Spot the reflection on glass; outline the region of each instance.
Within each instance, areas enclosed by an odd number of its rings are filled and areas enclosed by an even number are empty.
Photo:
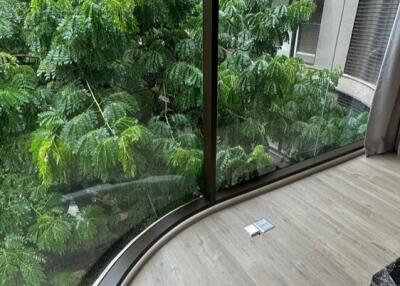
[[[291,4],[271,5],[271,1],[236,1],[220,0],[220,20],[219,43],[220,47],[219,68],[219,117],[217,166],[218,170],[218,188],[223,189],[290,165],[319,155],[362,139],[365,132],[368,112],[364,110],[360,113],[353,112],[350,105],[341,104],[336,88],[342,73],[340,69],[331,66],[310,68],[299,58],[291,58],[276,55],[278,51],[289,38],[291,31],[297,31],[299,26],[310,21],[316,11],[321,11],[312,0],[295,1]]]
[[[199,180],[203,161],[201,128],[202,76],[202,11],[200,1],[144,1],[104,0],[94,1],[0,0],[0,285],[74,285],[91,282],[86,274],[96,262],[114,243],[128,232],[132,238],[166,213],[199,196]]]

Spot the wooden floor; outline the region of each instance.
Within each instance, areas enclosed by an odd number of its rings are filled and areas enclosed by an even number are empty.
[[[373,274],[400,256],[400,160],[391,155],[368,158],[361,157],[317,174],[212,215],[191,226],[169,242],[152,257],[133,281],[133,286],[169,285],[207,286],[238,285],[250,286],[291,285],[332,285],[367,286]],[[261,236],[250,238],[243,227],[261,217],[266,217],[275,225],[275,229]]]

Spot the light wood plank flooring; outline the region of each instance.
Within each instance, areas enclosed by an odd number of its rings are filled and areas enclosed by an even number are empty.
[[[150,259],[132,282],[133,286],[169,285],[210,286],[240,285],[247,286],[293,285],[297,286],[306,285],[344,286],[369,285],[372,275],[400,256],[400,161],[394,154],[370,158],[360,157],[276,190],[214,214],[189,227],[169,242]],[[275,229],[261,236],[250,238],[243,227],[261,217],[266,217],[275,225]]]

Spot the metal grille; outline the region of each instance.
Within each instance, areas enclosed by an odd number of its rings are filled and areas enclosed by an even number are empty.
[[[383,59],[389,38],[400,0],[360,0],[356,17],[349,50],[345,67],[345,73],[359,78],[371,83],[375,84],[378,78]]]
[[[364,112],[368,112],[370,111],[369,107],[368,107],[362,103],[351,96],[348,95],[337,91],[338,95],[338,96],[337,100],[339,105],[346,108],[353,116],[357,116],[362,113]]]

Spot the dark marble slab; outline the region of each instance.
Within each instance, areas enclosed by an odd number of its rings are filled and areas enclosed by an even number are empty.
[[[397,261],[389,265],[385,268],[380,271],[373,276],[370,286],[400,286],[400,257]]]

